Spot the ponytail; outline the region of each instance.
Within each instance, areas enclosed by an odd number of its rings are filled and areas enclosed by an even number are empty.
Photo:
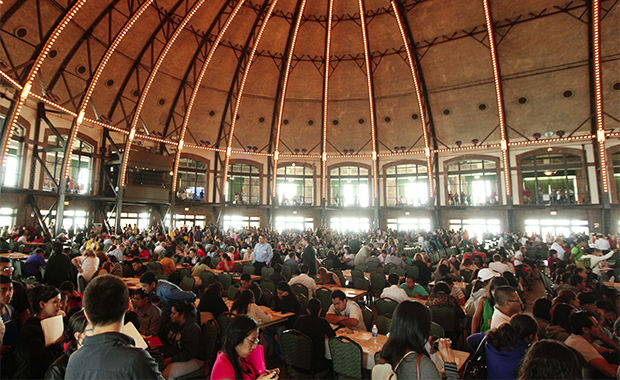
[[[509,323],[505,323],[497,328],[496,330],[489,331],[487,334],[487,343],[493,346],[499,351],[505,350],[511,352],[517,341],[518,337],[517,332],[513,326]]]

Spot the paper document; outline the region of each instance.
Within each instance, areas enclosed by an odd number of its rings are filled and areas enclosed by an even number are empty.
[[[135,347],[141,348],[143,349],[147,349],[148,347],[147,343],[135,327],[132,322],[128,322],[123,328],[123,333],[128,336],[134,339],[135,343]]]
[[[63,317],[59,315],[57,316],[48,318],[41,320],[41,326],[44,334],[46,347],[57,341],[62,337],[64,330]]]

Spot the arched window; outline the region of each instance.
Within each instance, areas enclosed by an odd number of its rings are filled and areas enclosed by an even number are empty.
[[[497,163],[496,161],[480,159],[469,159],[447,164],[448,192],[448,205],[465,206],[494,205],[498,203]]]
[[[75,139],[72,149],[70,164],[69,177],[67,183],[67,191],[82,194],[92,194],[92,168],[94,148],[93,146],[79,139]],[[64,154],[62,147],[56,135],[53,134],[48,137],[47,149],[53,149],[55,148],[59,150],[52,152],[48,151],[46,154],[46,159],[45,163],[48,170],[53,174],[55,179],[58,180],[62,177],[62,169]],[[45,177],[43,185],[43,190],[55,190],[49,178]]]
[[[368,207],[370,202],[369,183],[369,169],[355,166],[342,166],[330,170],[331,204],[335,206],[352,207]]]
[[[550,153],[524,158],[521,162],[521,170],[523,182],[523,195],[524,203],[531,204],[579,203],[583,198],[585,191],[584,171],[581,157],[574,154],[548,152]]]
[[[426,166],[413,163],[389,166],[385,169],[386,177],[386,194],[387,206],[424,206],[429,204],[428,191],[428,178]]]
[[[227,201],[236,204],[259,204],[260,200],[260,169],[257,167],[252,165],[240,163],[230,164],[228,169],[227,190]]]
[[[314,168],[302,166],[301,165],[291,164],[290,166],[280,167],[277,170],[277,200],[279,205],[312,205],[314,197],[313,193],[314,175]]]
[[[6,154],[6,158],[5,167],[3,173],[3,177],[1,182],[3,186],[16,187],[20,184],[21,166],[21,160],[23,152],[24,137],[25,131],[20,125],[16,125],[13,135],[10,140],[8,146],[8,150]],[[3,115],[2,119],[4,119]]]
[[[205,201],[206,186],[207,164],[197,160],[189,158],[179,158],[179,164],[178,175],[177,198],[183,200]]]

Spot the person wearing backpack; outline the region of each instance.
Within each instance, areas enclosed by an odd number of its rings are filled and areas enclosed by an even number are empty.
[[[435,365],[431,360],[425,346],[429,338],[432,319],[429,308],[419,302],[405,301],[398,305],[394,312],[390,334],[389,338],[381,351],[379,363],[373,369],[372,376],[373,380],[389,379],[393,380],[397,378],[404,379],[442,380],[442,376]],[[458,379],[458,371],[453,352],[448,339],[439,339],[438,343],[440,356],[444,362],[446,379],[453,380]]]

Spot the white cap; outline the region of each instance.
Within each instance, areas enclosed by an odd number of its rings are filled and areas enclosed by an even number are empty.
[[[488,268],[484,268],[478,271],[478,279],[482,281],[486,281],[494,277],[500,276],[499,275],[499,273],[497,273]]]

